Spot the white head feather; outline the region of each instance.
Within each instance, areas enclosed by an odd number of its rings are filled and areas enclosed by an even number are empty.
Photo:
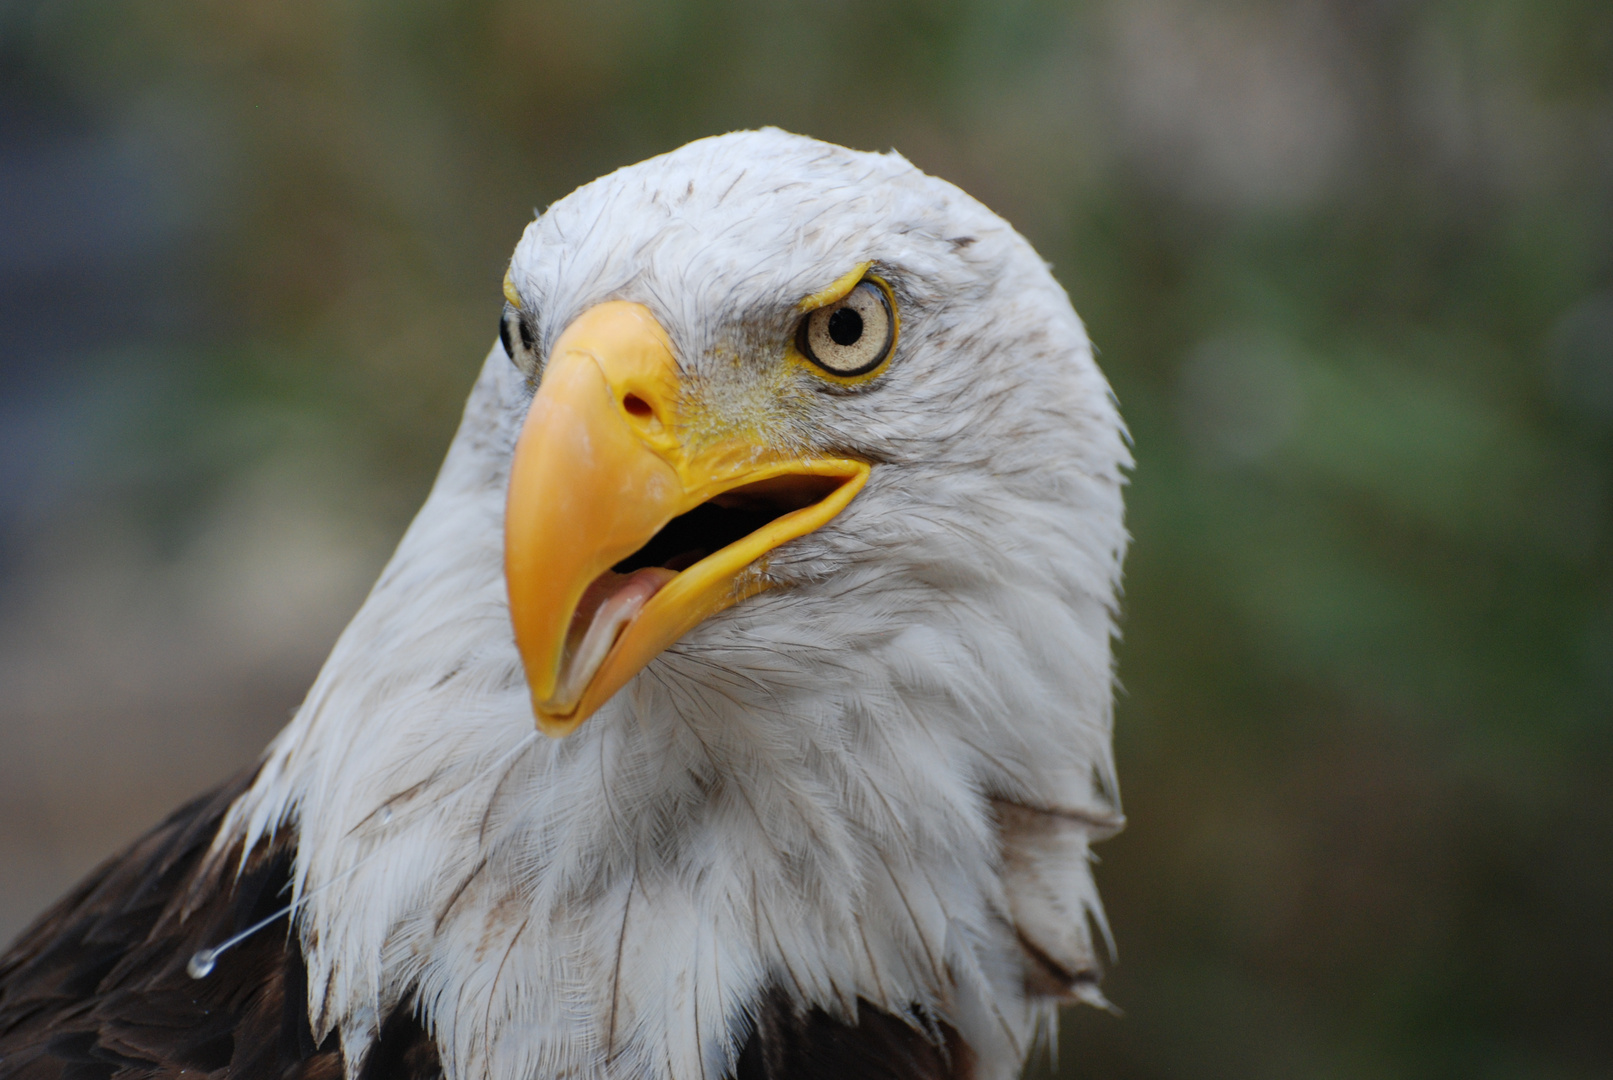
[[[1102,925],[1085,858],[1088,829],[1030,854],[1058,864],[1017,872],[1006,864],[993,798],[1093,823],[1113,819],[1110,643],[1123,548],[1122,484],[1129,457],[1113,400],[1067,297],[1024,239],[969,196],[905,162],[767,130],[708,139],[599,179],[555,204],[527,228],[510,273],[542,352],[580,311],[609,298],[645,303],[668,330],[687,378],[712,414],[791,443],[874,461],[870,483],[835,520],[775,552],[768,571],[782,584],[700,624],[564,741],[538,737],[509,619],[501,559],[508,462],[533,390],[497,345],[487,359],[433,492],[221,834],[216,851],[295,826],[300,916],[315,1033],[339,1029],[353,1070],[391,1008],[413,996],[439,1043],[449,1077],[632,1076],[693,1080],[728,1071],[766,987],[845,1016],[863,1000],[905,1016],[913,1006],[954,1025],[979,1055],[984,1076],[1011,1076],[1052,1006],[1027,996],[1014,921],[1051,906],[1070,924],[1049,933],[1090,952],[1087,912]],[[878,381],[852,393],[795,393],[771,374],[800,299],[868,260],[892,283],[904,322],[896,360]]]

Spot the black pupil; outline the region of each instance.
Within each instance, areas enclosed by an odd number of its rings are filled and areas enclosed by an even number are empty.
[[[827,327],[830,338],[839,346],[850,346],[859,340],[863,332],[863,319],[858,312],[848,307],[843,307],[830,314]]]

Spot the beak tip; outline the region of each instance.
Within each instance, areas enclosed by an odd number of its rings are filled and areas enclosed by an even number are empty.
[[[532,704],[536,729],[551,739],[559,740],[567,736],[578,727],[586,715],[579,709],[565,715],[559,715],[546,710],[534,693]]]

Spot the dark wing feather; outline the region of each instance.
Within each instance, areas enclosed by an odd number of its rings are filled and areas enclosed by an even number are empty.
[[[949,1025],[901,1018],[860,1001],[858,1022],[852,1026],[818,1009],[797,1013],[784,993],[774,992],[764,998],[758,1009],[753,1032],[741,1052],[735,1070],[735,1080],[969,1080],[974,1074],[974,1055]]]
[[[0,960],[0,1079],[13,1080],[164,1080],[188,1072],[235,1080],[341,1080],[345,1064],[335,1035],[316,1044],[306,1016],[306,971],[299,945],[288,939],[289,921],[284,915],[218,959],[211,976],[193,981],[185,971],[190,956],[269,916],[286,903],[295,847],[287,836],[254,852],[237,878],[239,854],[209,863],[205,858],[224,813],[251,781],[248,773],[187,805],[97,870],[27,930]],[[366,1076],[429,1078],[441,1075],[434,1047],[406,1005],[389,1020],[364,1069]]]

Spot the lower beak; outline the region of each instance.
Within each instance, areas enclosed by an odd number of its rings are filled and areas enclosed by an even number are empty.
[[[667,334],[645,306],[614,300],[591,308],[571,324],[555,343],[513,456],[505,526],[505,568],[515,640],[525,668],[538,728],[555,738],[569,733],[659,654],[706,618],[768,587],[764,558],[772,549],[822,526],[842,510],[864,485],[871,467],[851,459],[796,457],[740,437],[692,438],[680,412],[685,398]]]

